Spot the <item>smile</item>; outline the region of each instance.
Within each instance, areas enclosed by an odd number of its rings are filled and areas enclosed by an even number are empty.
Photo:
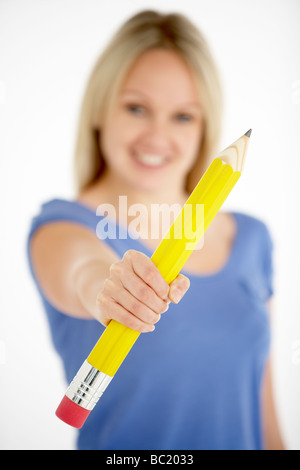
[[[145,167],[158,168],[164,166],[167,162],[167,158],[164,156],[156,154],[135,153],[133,153],[133,158]]]

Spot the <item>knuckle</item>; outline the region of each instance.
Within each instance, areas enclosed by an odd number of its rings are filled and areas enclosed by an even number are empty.
[[[149,302],[151,297],[149,292],[149,288],[146,286],[141,286],[139,289],[139,294],[140,300],[141,300],[146,303],[148,303]]]
[[[149,267],[147,268],[146,269],[144,275],[144,280],[149,284],[151,284],[155,278],[155,274],[153,270]]]
[[[108,292],[112,291],[114,286],[114,282],[111,279],[107,278],[104,282],[103,286],[103,290],[104,292]]]
[[[133,302],[132,307],[132,313],[142,321],[148,324],[153,324],[157,322],[158,320],[158,314],[139,302]]]
[[[109,269],[110,274],[113,275],[119,275],[121,271],[121,266],[120,262],[118,262],[111,264],[111,265]]]
[[[143,321],[144,321],[149,324],[153,324],[157,322],[158,320],[159,315],[155,312],[149,309],[147,309],[144,313]]]
[[[103,292],[100,292],[97,296],[96,302],[98,306],[102,308],[103,306],[107,305],[108,298],[107,297]]]
[[[136,253],[137,252],[133,249],[130,249],[126,251],[123,257],[123,259],[125,259],[129,261],[131,261],[135,255]]]
[[[160,317],[160,314],[156,311],[152,310],[148,308],[147,309],[145,312],[144,319],[143,319],[146,323],[151,324],[156,324]]]
[[[131,305],[131,312],[138,316],[142,316],[143,314],[143,306],[137,301],[133,301]]]
[[[141,326],[139,322],[137,321],[133,315],[129,315],[126,320],[126,323],[128,327],[132,329],[137,331],[141,331]]]
[[[166,299],[168,297],[169,289],[169,285],[164,280],[164,282],[160,284],[159,289],[159,294],[162,299]]]
[[[158,322],[161,315],[156,312],[149,310],[148,310],[146,315],[144,321],[149,324],[154,324]]]
[[[165,303],[167,302],[162,302],[158,312],[161,316],[162,313],[165,313],[168,309],[169,308],[168,304]]]

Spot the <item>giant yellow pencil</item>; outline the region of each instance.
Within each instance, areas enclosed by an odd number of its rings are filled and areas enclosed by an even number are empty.
[[[240,177],[249,142],[250,130],[219,154],[212,162],[195,188],[162,241],[153,254],[151,258],[168,284],[174,280],[180,271]],[[66,392],[56,412],[57,416],[72,427],[81,428],[91,411],[94,407],[110,382],[137,339],[141,334],[113,320],[108,325],[88,357],[79,370]],[[197,211],[193,210],[198,205],[203,205],[204,210],[202,220],[197,220]],[[187,231],[189,235],[193,233],[193,237],[187,236]]]

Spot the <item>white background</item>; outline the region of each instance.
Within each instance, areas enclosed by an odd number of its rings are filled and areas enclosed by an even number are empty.
[[[280,422],[288,449],[300,449],[300,355],[299,270],[300,263],[298,209],[300,190],[299,168],[300,104],[300,2],[296,0],[179,0],[131,0],[0,0],[0,186],[1,222],[0,367],[1,387],[0,410],[0,449],[73,449],[75,431],[55,418],[54,412],[66,388],[60,362],[53,349],[44,313],[29,273],[25,254],[26,238],[31,217],[36,213],[41,202],[53,197],[73,197],[73,189],[71,175],[74,138],[79,105],[88,74],[98,54],[112,34],[129,16],[145,8],[185,13],[198,25],[208,40],[220,70],[225,94],[224,128],[220,150],[230,144],[251,127],[253,128],[244,174],[223,208],[242,211],[264,220],[269,226],[275,245],[274,259],[276,303],[273,322],[274,383]]]

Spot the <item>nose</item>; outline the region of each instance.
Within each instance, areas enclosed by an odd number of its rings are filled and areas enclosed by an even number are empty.
[[[158,151],[162,151],[166,152],[166,151],[170,150],[171,145],[172,141],[172,135],[170,129],[166,120],[161,117],[152,117],[148,121],[146,128],[144,130],[144,142]]]

